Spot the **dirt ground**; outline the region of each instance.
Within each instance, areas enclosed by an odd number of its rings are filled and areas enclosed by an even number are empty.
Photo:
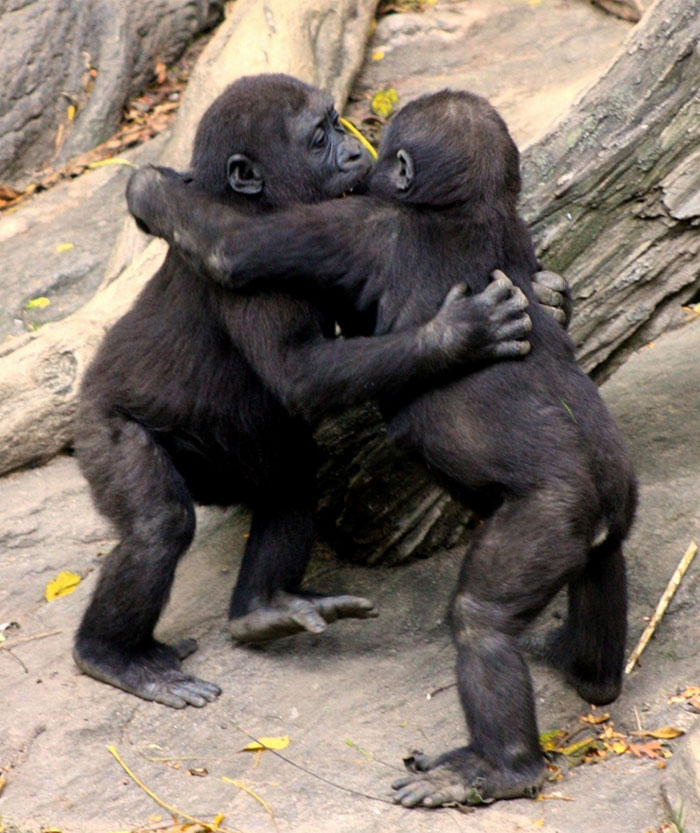
[[[0,831],[99,833],[170,827],[172,814],[141,789],[110,754],[109,745],[155,795],[184,814],[210,822],[223,813],[222,829],[261,833],[344,833],[470,831],[576,833],[601,830],[635,833],[656,830],[670,818],[662,787],[676,812],[683,805],[688,833],[700,782],[686,739],[667,741],[670,759],[622,754],[571,769],[561,782],[547,785],[543,801],[517,800],[470,812],[407,810],[388,803],[389,783],[402,769],[401,760],[410,750],[438,751],[464,742],[464,724],[454,688],[454,658],[444,614],[461,555],[455,551],[400,568],[358,568],[319,553],[310,569],[309,584],[318,588],[350,591],[375,598],[382,613],[376,621],[338,623],[320,636],[303,635],[258,648],[233,646],[224,627],[228,599],[245,541],[248,520],[241,511],[200,510],[196,541],[179,568],[173,596],[157,633],[166,641],[194,635],[201,645],[185,668],[225,689],[219,701],[201,710],[176,711],[140,700],[79,674],[70,657],[71,637],[96,579],[96,570],[113,543],[111,530],[94,510],[73,458],[64,455],[43,467],[0,479],[0,545],[2,552],[0,627],[7,640],[0,647],[0,767],[7,781],[0,795]],[[440,4],[422,15],[392,15],[378,25],[356,93],[392,84],[403,99],[449,84],[482,91],[501,107],[521,145],[536,136],[612,56],[630,27],[580,0],[477,0]],[[700,386],[700,322],[693,322],[637,353],[602,389],[630,442],[642,486],[638,519],[628,546],[631,649],[688,543],[700,535],[700,475],[695,428]],[[618,701],[606,708],[620,733],[669,727],[691,730],[698,717],[688,704],[668,702],[679,690],[700,683],[699,565],[692,566],[653,640]],[[550,670],[532,664],[541,731],[574,726],[591,709]],[[44,586],[63,569],[83,577],[74,593],[46,603]],[[241,752],[251,736],[290,736],[283,754]],[[562,609],[559,601],[538,626],[549,626]]]

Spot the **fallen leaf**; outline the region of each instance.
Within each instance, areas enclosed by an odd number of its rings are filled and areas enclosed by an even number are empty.
[[[82,578],[78,575],[74,573],[66,571],[62,571],[57,576],[46,585],[45,592],[45,597],[48,603],[56,598],[70,594],[75,591]]]
[[[4,775],[0,775],[0,795],[1,795],[7,783],[7,779],[6,775],[2,774]]]
[[[74,120],[76,113],[76,109],[75,105],[71,104],[70,104],[67,109],[67,118],[70,123]]]
[[[34,309],[43,309],[48,307],[51,303],[50,299],[44,296],[40,296],[30,300],[25,304],[25,308],[29,310]]]
[[[574,756],[589,750],[597,748],[598,740],[595,738],[586,738],[575,742],[557,751],[566,756]]]
[[[112,157],[105,159],[87,164],[87,168],[91,170],[112,165],[120,165],[134,168],[138,168],[138,166],[129,160],[119,157]]]
[[[255,751],[267,749],[278,750],[286,748],[290,743],[290,738],[289,734],[284,736],[272,737],[262,737],[257,740],[249,743],[239,751]]]
[[[585,716],[580,716],[579,719],[581,722],[586,723],[592,725],[598,725],[604,723],[610,719],[610,713],[605,712],[598,715],[591,713]]]
[[[690,686],[681,691],[675,696],[669,698],[669,704],[680,703],[700,695],[700,686]]]
[[[60,253],[66,251],[72,250],[74,248],[74,244],[70,242],[66,242],[58,245],[55,252]]]
[[[665,740],[673,739],[681,736],[686,733],[683,730],[673,727],[665,727],[655,730],[642,730],[630,732],[630,735],[637,737],[648,737]]]
[[[379,61],[383,60],[385,56],[385,52],[381,50],[376,50],[372,55],[371,57],[372,61]]]
[[[654,740],[643,744],[629,744],[629,750],[635,757],[640,758],[645,756],[653,760],[655,760],[661,757],[662,748],[661,741]]]
[[[189,768],[187,771],[190,775],[200,777],[204,777],[208,775],[208,769],[201,767],[197,767],[195,768]]]
[[[388,118],[395,106],[399,101],[399,95],[395,88],[389,87],[375,93],[372,97],[370,104],[370,109],[374,114],[383,118]]]
[[[559,742],[567,736],[567,732],[562,729],[557,729],[542,733],[540,733],[539,740],[541,749],[545,752],[553,752],[558,750],[559,746]]]

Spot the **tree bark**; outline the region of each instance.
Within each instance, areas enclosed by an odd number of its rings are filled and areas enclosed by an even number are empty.
[[[621,51],[597,83],[577,101],[551,132],[523,153],[523,211],[531,227],[544,265],[568,277],[575,300],[571,330],[582,365],[598,379],[608,376],[630,353],[684,316],[681,306],[700,288],[700,98],[697,93],[700,76],[700,18],[694,5],[682,0],[657,0],[628,38]],[[428,555],[433,548],[443,548],[461,539],[470,514],[439,490],[425,471],[411,472],[406,462],[383,447],[381,427],[364,423],[365,413],[347,416],[332,427],[345,438],[337,447],[329,443],[328,428],[318,434],[329,460],[323,469],[322,530],[339,552],[369,563],[392,562]],[[334,467],[344,473],[348,489],[337,488],[327,475]]]
[[[612,64],[594,86],[584,93],[547,136],[526,150],[523,157],[523,212],[532,229],[543,264],[568,277],[574,297],[574,315],[571,330],[582,366],[599,379],[605,378],[635,350],[684,317],[681,305],[693,297],[700,287],[700,125],[700,18],[696,5],[682,0],[658,0],[631,33]]]
[[[118,126],[126,99],[142,90],[152,78],[157,60],[169,63],[177,59],[193,36],[222,20],[224,0],[97,0],[6,0],[0,12],[0,52],[3,62],[3,83],[0,89],[0,181],[21,187],[33,171],[54,162],[58,164],[93,147],[113,134]]]
[[[700,17],[686,0],[656,0],[601,79],[579,99],[551,132],[523,154],[524,193],[522,210],[530,222],[545,266],[559,271],[571,281],[576,304],[572,330],[584,368],[603,378],[631,352],[677,319],[681,303],[694,295],[700,283],[700,101],[696,92],[700,70]],[[317,434],[325,456],[320,478],[320,530],[342,555],[368,563],[391,563],[425,555],[460,540],[470,517],[462,505],[450,500],[422,469],[418,469],[385,446],[381,424],[375,411],[368,406],[325,424]],[[24,422],[0,417],[0,472],[47,457],[64,447],[71,433],[66,424],[81,367],[92,347],[84,351],[85,333],[72,334],[73,318],[45,327],[27,346],[0,360],[0,404],[15,383],[22,389]],[[36,385],[37,368],[50,366],[56,355],[59,367],[68,368],[69,382]],[[138,279],[120,295],[120,278],[113,284],[115,297],[131,301],[133,288],[152,273],[152,261],[133,265]],[[285,17],[286,0],[279,0],[280,16],[266,19],[266,37],[274,37],[282,25],[295,27],[291,16]],[[183,131],[191,130],[203,104],[193,84]],[[294,69],[267,61],[267,48],[251,47],[262,63],[247,65],[246,71]],[[224,73],[230,81],[237,70],[239,40],[231,35],[225,48],[232,67]],[[328,48],[325,75],[308,79],[323,84],[333,72],[333,50]],[[116,317],[111,309],[101,309],[100,327]],[[353,3],[327,4],[346,16]],[[370,23],[369,0],[356,27]],[[73,373],[69,356],[83,350]],[[305,42],[313,50],[315,40],[304,29]],[[202,95],[207,103],[218,90],[216,86]],[[185,153],[177,138],[172,153]],[[257,14],[242,0],[241,9]],[[341,46],[343,29],[335,29]],[[210,44],[211,55],[220,45]]]
[[[94,353],[104,332],[131,304],[138,293],[157,268],[164,249],[158,240],[145,247],[145,239],[129,218],[128,231],[117,244],[108,269],[108,278],[118,275],[82,309],[60,321],[46,325],[36,332],[5,340],[0,351],[0,474],[25,466],[42,463],[69,445],[72,439],[72,423],[81,375]],[[332,91],[341,105],[363,58],[366,37],[373,17],[376,0],[270,0],[237,0],[227,21],[221,25],[203,53],[187,89],[171,142],[163,152],[163,164],[187,166],[191,142],[200,116],[215,96],[239,75],[273,71],[286,72]],[[205,4],[205,0],[187,0],[191,3]]]

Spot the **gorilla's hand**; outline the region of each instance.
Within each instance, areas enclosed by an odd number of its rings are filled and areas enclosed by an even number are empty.
[[[551,316],[566,329],[568,328],[572,312],[572,301],[568,284],[563,277],[554,272],[548,271],[539,271],[534,273],[532,277],[533,285],[538,301]]]
[[[168,239],[172,224],[169,219],[168,208],[170,204],[184,194],[187,185],[191,180],[190,173],[180,173],[171,168],[147,165],[140,168],[132,174],[127,185],[126,196],[129,209],[139,228],[146,233]]]
[[[504,273],[497,270],[493,274],[493,280],[485,290],[477,294],[471,295],[465,283],[457,285],[450,290],[437,314],[423,329],[426,342],[434,349],[442,349],[450,361],[478,362],[496,359],[519,357],[529,353],[530,347],[527,336],[533,326],[527,312],[528,300],[522,291],[514,285]]]

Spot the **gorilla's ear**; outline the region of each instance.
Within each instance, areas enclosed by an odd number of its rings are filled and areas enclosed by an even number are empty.
[[[236,192],[249,195],[261,193],[264,183],[262,171],[259,165],[253,162],[245,154],[232,154],[227,161],[227,177],[230,187]]]
[[[394,170],[394,184],[398,191],[405,191],[409,188],[413,181],[415,176],[415,169],[413,160],[411,155],[406,149],[399,149],[396,154],[397,164]]]

